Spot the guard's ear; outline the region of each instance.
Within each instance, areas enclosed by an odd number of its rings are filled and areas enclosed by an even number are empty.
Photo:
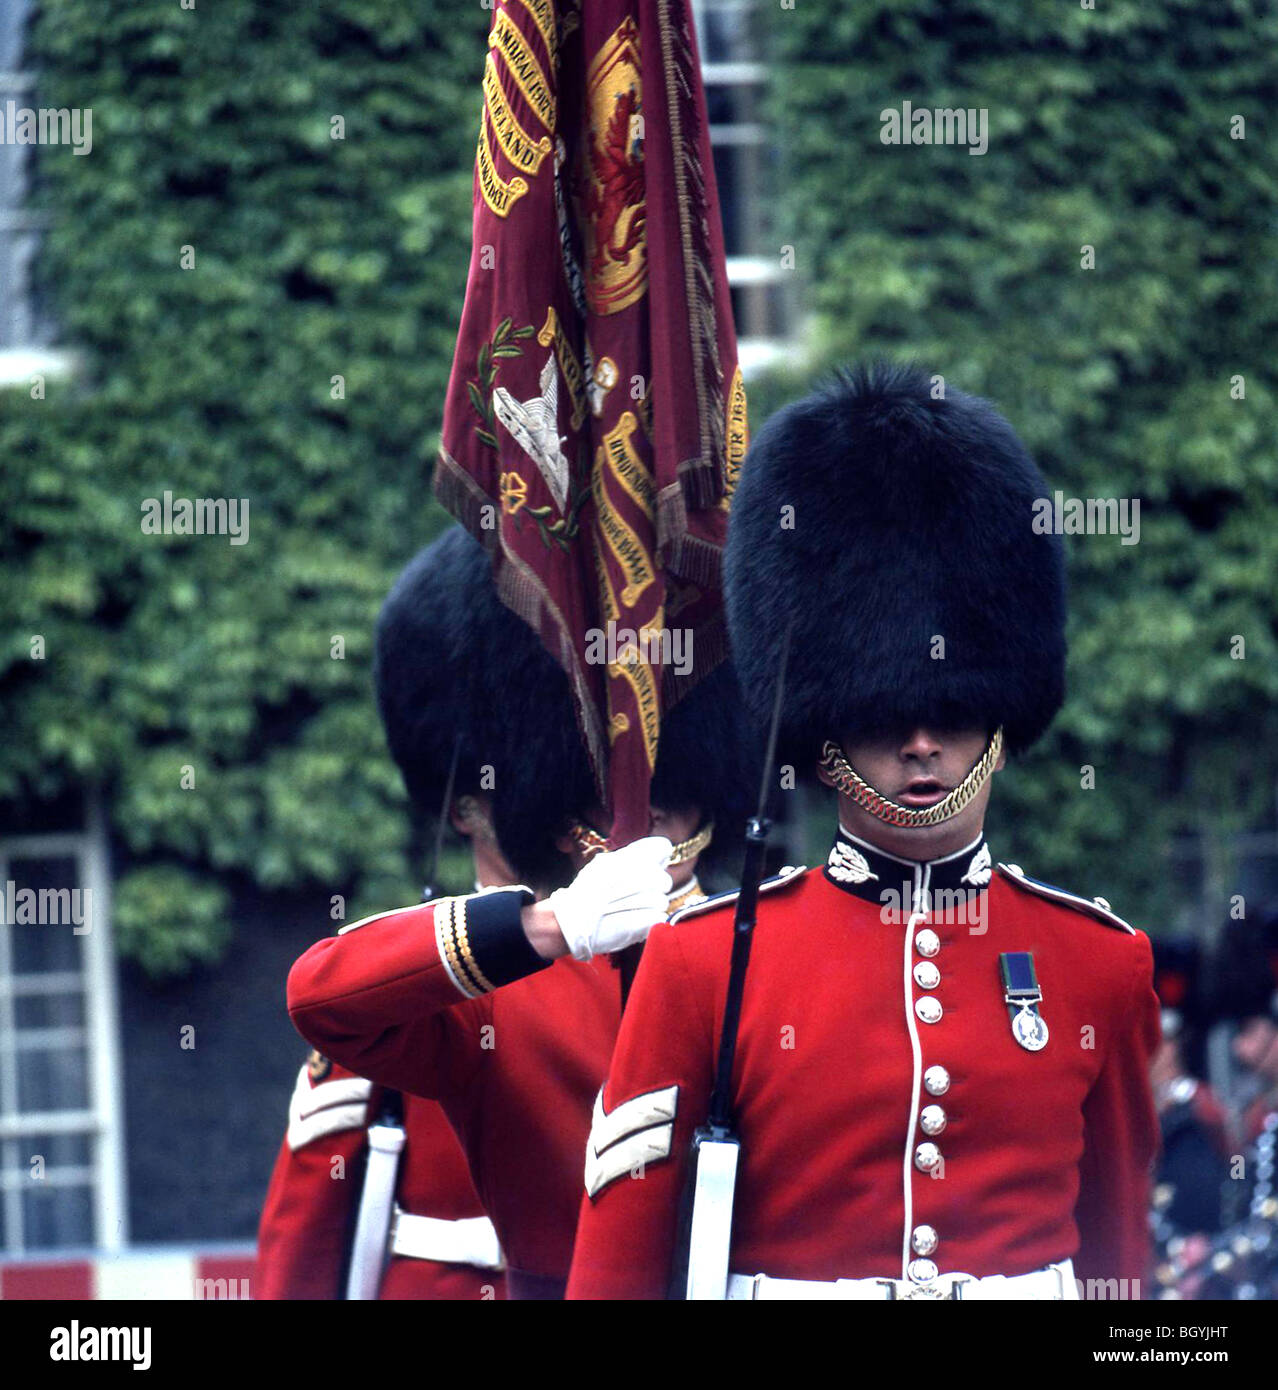
[[[822,766],[819,758],[815,765],[815,769],[817,778],[822,784],[833,789],[835,788],[835,783]]]

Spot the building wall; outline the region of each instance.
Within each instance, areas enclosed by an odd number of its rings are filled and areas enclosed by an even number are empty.
[[[285,1007],[285,982],[291,962],[314,940],[330,931],[327,895],[275,897],[241,889],[236,895],[235,936],[223,964],[167,986],[155,987],[130,965],[121,966],[119,994],[124,1072],[125,1122],[130,1236],[133,1243],[252,1239],[273,1161],[285,1131],[288,1099],[308,1048],[290,1024]],[[193,1048],[182,1049],[182,1032],[193,1027]]]

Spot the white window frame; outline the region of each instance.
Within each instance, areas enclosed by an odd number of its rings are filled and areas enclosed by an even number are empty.
[[[711,87],[763,86],[769,77],[766,63],[754,61],[706,61],[705,25],[707,8],[748,13],[759,8],[758,0],[690,0],[702,61],[702,76],[708,92]],[[738,334],[738,358],[746,381],[781,363],[793,360],[798,346],[795,330],[797,316],[792,306],[784,315],[786,322],[783,336]],[[779,251],[762,254],[763,247],[750,246],[746,253],[726,256],[729,286],[736,288],[778,287],[789,291],[794,274],[781,269]],[[747,146],[761,148],[768,143],[768,128],[759,122],[711,123],[709,133],[712,147]],[[748,210],[760,204],[760,191],[749,186],[737,189],[738,199]],[[747,211],[747,242],[754,240],[749,229],[754,220]]]
[[[0,1042],[0,1143],[47,1134],[84,1134],[90,1141],[91,1160],[88,1167],[50,1167],[42,1180],[53,1186],[88,1186],[92,1195],[94,1247],[105,1252],[117,1251],[129,1242],[123,1120],[123,1090],[117,990],[111,927],[111,884],[104,818],[95,798],[91,800],[87,831],[0,837]],[[13,977],[13,925],[7,922],[4,903],[13,860],[51,857],[72,859],[79,885],[91,891],[91,929],[76,938],[81,943],[80,970]],[[84,1040],[87,1054],[88,1109],[23,1112],[17,1109],[17,1069],[21,1063],[14,1007],[16,997],[78,987],[85,1002],[85,1027],[38,1030],[46,1044]],[[0,1174],[0,1201],[5,1206],[5,1254],[30,1254],[23,1225],[22,1193],[34,1179],[17,1167]],[[23,1030],[21,1037],[30,1037],[35,1030]]]
[[[15,284],[0,280],[0,389],[29,387],[34,377],[65,378],[74,374],[77,363],[74,353],[49,347],[38,340],[41,332],[30,299],[30,286],[25,275],[17,275]],[[24,207],[26,190],[25,179],[20,177],[10,186],[6,180],[0,178],[0,240],[6,241],[13,235],[38,233],[44,223],[41,218]],[[18,69],[0,70],[0,105],[11,99],[19,106],[36,104],[36,77],[29,70]],[[16,316],[20,325],[17,339],[9,339],[8,322]],[[25,3],[16,6],[20,22],[24,22],[32,6]],[[0,0],[0,9],[8,13],[14,0]],[[11,308],[15,299],[22,310],[12,315]]]

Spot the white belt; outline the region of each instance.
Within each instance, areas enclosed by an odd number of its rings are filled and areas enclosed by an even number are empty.
[[[728,1277],[728,1300],[952,1300],[975,1301],[1022,1300],[1075,1300],[1079,1297],[1071,1259],[1023,1275],[975,1277],[964,1273],[945,1273],[925,1283],[889,1278],[842,1279],[831,1282],[813,1281],[734,1274]]]
[[[405,1257],[496,1270],[505,1268],[504,1256],[494,1227],[487,1217],[446,1220],[411,1214],[397,1207],[391,1237],[391,1254]]]

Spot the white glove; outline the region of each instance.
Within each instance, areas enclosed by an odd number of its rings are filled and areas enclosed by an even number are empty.
[[[573,957],[588,961],[593,955],[613,952],[645,939],[652,925],[666,918],[672,880],[664,868],[673,850],[672,842],[663,836],[643,838],[617,850],[598,853],[584,866],[570,885],[555,892],[547,899]]]

